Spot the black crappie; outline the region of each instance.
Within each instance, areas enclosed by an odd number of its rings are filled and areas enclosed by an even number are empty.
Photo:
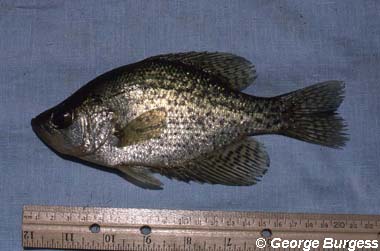
[[[162,183],[151,174],[157,173],[183,181],[230,185],[254,185],[266,171],[269,165],[269,158],[262,145],[249,136],[263,134],[280,134],[317,144],[335,148],[344,146],[346,138],[344,121],[335,113],[343,100],[344,84],[339,81],[328,81],[286,94],[270,98],[250,96],[240,91],[253,82],[256,77],[254,66],[244,58],[226,53],[188,52],[155,56],[136,63],[117,68],[98,77],[84,86],[60,104],[42,113],[32,120],[33,129],[42,140],[58,152],[108,167],[119,169],[131,180],[146,188],[157,189],[162,187]]]

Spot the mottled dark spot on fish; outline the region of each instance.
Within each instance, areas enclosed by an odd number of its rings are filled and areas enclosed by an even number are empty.
[[[219,120],[219,124],[220,126],[224,126],[224,125],[226,121],[222,118],[222,119]]]
[[[101,104],[103,103],[103,99],[98,95],[93,95],[91,98],[93,102],[95,102]]]
[[[186,145],[182,143],[177,143],[176,146],[177,147],[180,149],[182,148],[186,148]]]
[[[194,121],[199,117],[194,114],[190,114],[189,119],[192,121]]]
[[[280,111],[278,106],[272,106],[270,109],[270,111],[271,113],[278,114]]]
[[[274,120],[273,123],[275,125],[279,125],[281,122],[282,121],[278,118]]]
[[[203,118],[197,118],[197,122],[196,120],[197,125],[204,125],[204,121],[205,122]]]
[[[264,107],[260,105],[257,106],[255,111],[258,113],[263,113],[264,109]]]

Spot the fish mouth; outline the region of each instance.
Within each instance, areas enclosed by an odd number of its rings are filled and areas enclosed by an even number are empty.
[[[37,118],[33,118],[31,121],[31,125],[33,130],[36,134],[39,134],[40,126],[38,122],[37,123]]]
[[[45,119],[44,121],[45,114],[43,113],[36,117],[31,120],[31,125],[34,132],[44,145],[54,152],[59,155],[65,155],[56,143],[52,134],[52,130],[47,123],[48,123]]]
[[[31,119],[31,126],[33,130],[40,140],[44,142],[46,144],[50,146],[51,146],[51,143],[49,139],[51,138],[52,128],[49,128],[49,122],[51,115],[52,109],[50,109],[46,111]]]
[[[46,138],[48,138],[46,134],[47,134],[46,130],[40,122],[37,116],[31,120],[31,125],[33,130],[40,140],[49,145],[50,145]]]

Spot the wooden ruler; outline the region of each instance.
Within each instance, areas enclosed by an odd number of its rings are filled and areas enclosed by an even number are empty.
[[[380,216],[362,215],[303,214],[215,211],[160,210],[152,209],[129,209],[107,208],[40,206],[25,206],[23,213],[22,240],[25,248],[75,249],[82,250],[109,250],[154,251],[242,251],[269,250],[380,250]],[[354,244],[356,249],[350,249]]]

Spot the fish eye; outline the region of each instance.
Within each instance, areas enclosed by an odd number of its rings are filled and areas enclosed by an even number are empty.
[[[72,119],[73,121],[72,114],[69,112],[58,112],[52,114],[52,122],[54,126],[58,129],[62,129],[66,128],[72,124]]]

